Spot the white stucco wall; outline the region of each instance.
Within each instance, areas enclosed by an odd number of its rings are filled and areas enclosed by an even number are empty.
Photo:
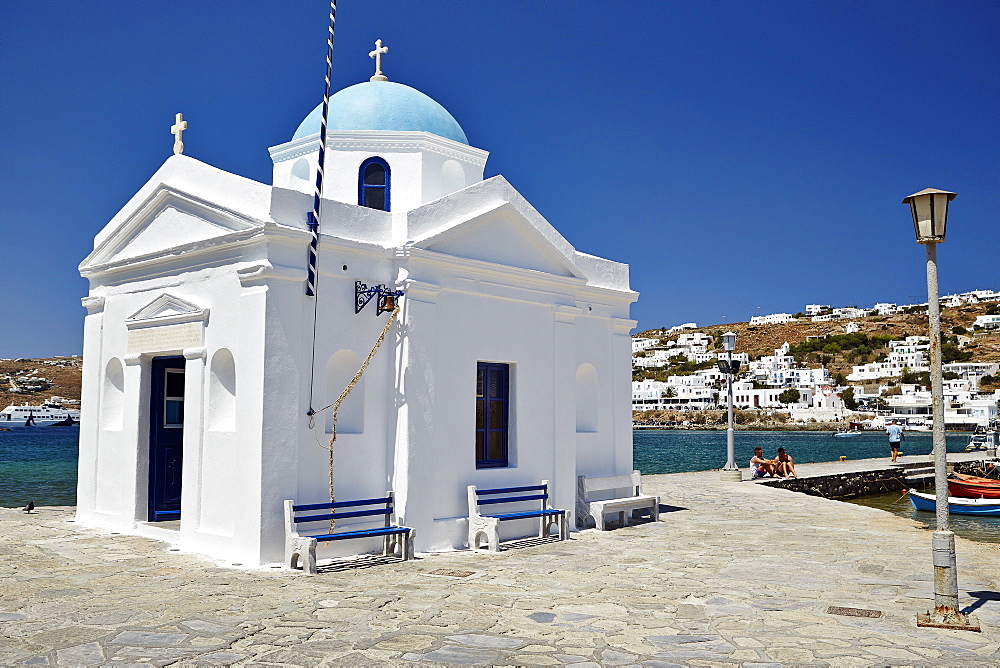
[[[488,152],[428,133],[411,131],[383,132],[332,132],[328,134],[324,176],[324,197],[353,205],[358,204],[359,166],[370,157],[381,157],[390,165],[391,211],[407,211],[483,180],[483,172]],[[313,195],[315,185],[315,171],[318,158],[319,134],[274,146],[269,150],[274,163],[273,186]]]

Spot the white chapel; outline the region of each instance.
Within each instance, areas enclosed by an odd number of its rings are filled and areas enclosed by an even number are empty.
[[[576,476],[619,475],[632,471],[629,310],[638,295],[629,288],[628,266],[578,251],[502,177],[482,178],[488,153],[471,145],[459,123],[430,96],[377,75],[330,96],[314,296],[306,295],[322,104],[306,117],[286,142],[271,148],[273,183],[257,183],[184,155],[178,115],[175,152],[101,231],[79,271],[91,284],[87,295],[77,520],[98,527],[159,538],[185,549],[249,567],[282,560],[284,499],[305,503],[329,501],[332,409],[394,317],[368,367],[339,407],[334,444],[334,485],[338,499],[378,497],[393,489],[398,523],[415,528],[419,553],[466,547],[467,487],[527,486],[548,479],[554,507],[575,510]],[[401,293],[395,313],[379,312],[388,292]]]

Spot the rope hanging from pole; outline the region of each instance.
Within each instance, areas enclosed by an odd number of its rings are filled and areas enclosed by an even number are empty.
[[[314,427],[314,414],[332,407],[331,437],[328,445],[323,446],[329,453],[328,465],[330,502],[335,502],[334,479],[334,445],[337,436],[336,429],[339,407],[359,381],[373,358],[382,344],[399,311],[398,305],[392,311],[380,335],[376,341],[373,348],[364,361],[357,372],[336,401],[329,405],[310,413],[310,428]],[[332,533],[335,525],[335,520],[331,518],[329,528]]]

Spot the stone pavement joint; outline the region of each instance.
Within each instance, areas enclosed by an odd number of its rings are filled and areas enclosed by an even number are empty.
[[[468,665],[680,666],[877,665],[1000,665],[1000,546],[957,539],[960,603],[980,617],[983,633],[916,628],[915,617],[933,604],[930,534],[914,521],[869,508],[749,483],[720,483],[718,472],[644,476],[644,487],[676,510],[662,513],[660,523],[643,522],[605,532],[590,530],[572,534],[570,539],[487,555],[464,551],[419,555],[416,560],[350,570],[341,563],[312,577],[280,569],[239,570],[144,538],[106,533],[73,524],[73,509],[45,507],[30,515],[0,508],[0,665],[265,665],[334,666],[421,664]],[[829,614],[830,607],[876,610],[880,618]],[[433,574],[442,571],[472,571],[463,579]]]

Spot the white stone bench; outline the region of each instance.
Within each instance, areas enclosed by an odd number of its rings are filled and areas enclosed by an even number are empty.
[[[641,474],[636,470],[630,475],[595,477],[578,476],[578,515],[581,527],[586,528],[587,517],[592,518],[597,529],[604,531],[606,527],[604,517],[606,513],[613,512],[618,513],[620,525],[625,526],[627,511],[634,517],[639,510],[648,509],[653,521],[658,521],[659,511],[659,497],[642,494],[641,484]],[[624,491],[627,495],[620,495]]]

